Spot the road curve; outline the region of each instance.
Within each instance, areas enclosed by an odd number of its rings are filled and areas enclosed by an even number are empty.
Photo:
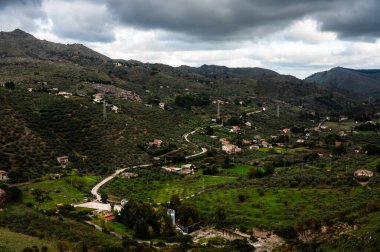
[[[100,202],[101,201],[101,197],[98,191],[103,185],[107,183],[111,180],[117,176],[121,173],[128,169],[133,168],[147,167],[153,165],[151,164],[145,164],[143,165],[135,166],[124,168],[117,170],[111,175],[107,177],[94,186],[91,191],[91,194],[95,196],[96,200],[96,201]]]
[[[121,173],[128,169],[132,169],[151,166],[153,164],[144,164],[142,165],[134,166],[120,169],[116,170],[113,174],[107,177],[102,180],[91,189],[91,193],[95,198],[96,199],[91,202],[83,203],[84,204],[75,205],[75,207],[84,207],[102,209],[100,208],[109,209],[111,208],[110,204],[105,203],[105,204],[101,203],[101,196],[98,192],[100,188],[113,179]],[[207,148],[201,148],[202,150],[201,152],[191,155],[185,157],[185,159],[187,159],[199,156],[207,152]],[[188,139],[189,135],[196,133],[200,128],[198,128],[193,131],[185,134],[183,136],[188,143],[192,142]],[[119,204],[114,206],[120,208]],[[90,205],[93,204],[94,206]]]

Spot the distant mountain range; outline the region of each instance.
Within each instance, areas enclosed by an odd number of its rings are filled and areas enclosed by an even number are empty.
[[[305,81],[309,83],[313,83],[327,86],[339,89],[346,90],[367,96],[371,96],[375,98],[380,98],[380,69],[357,70],[340,67],[336,67],[328,71],[319,72],[312,75],[306,78]]]
[[[190,93],[203,93],[216,98],[245,99],[253,99],[258,103],[262,102],[281,101],[298,106],[302,105],[314,109],[332,109],[331,104],[335,108],[342,108],[357,101],[356,97],[339,90],[331,90],[328,98],[329,102],[318,102],[325,99],[328,87],[311,84],[311,77],[304,81],[289,75],[283,75],[271,70],[260,68],[229,68],[224,66],[206,65],[199,67],[191,67],[187,66],[173,67],[162,64],[143,63],[135,60],[112,59],[94,51],[80,44],[70,44],[66,45],[38,39],[22,30],[17,29],[12,32],[0,32],[0,82],[11,80],[20,86],[31,87],[39,83],[47,83],[48,88],[57,87],[61,90],[74,92],[82,82],[90,82],[114,85],[121,88],[135,92],[144,98],[150,95],[157,96],[162,100],[169,100],[179,94]]]

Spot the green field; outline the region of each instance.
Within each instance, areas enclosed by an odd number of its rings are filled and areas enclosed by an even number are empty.
[[[85,196],[85,194],[70,184],[63,179],[59,180],[48,180],[27,185],[21,187],[22,193],[22,203],[31,203],[35,206],[42,209],[54,209],[56,206],[56,204],[69,204],[82,202]],[[44,202],[37,202],[36,197],[33,192],[37,189],[38,190],[42,190],[44,194],[50,198],[42,201]]]
[[[160,168],[149,168],[145,169],[144,168],[136,170],[139,175],[139,177],[130,180],[119,177],[113,180],[102,189],[110,196],[110,198],[119,200],[123,198],[131,199],[132,198],[152,201],[156,203],[170,201],[171,195],[178,195],[182,198],[189,196],[205,188],[206,189],[211,186],[236,181],[236,178],[232,177],[214,176],[208,176],[202,175],[200,170],[194,175],[182,177],[178,175],[165,172]]]
[[[234,164],[230,167],[225,169],[220,169],[220,174],[223,175],[237,176],[246,175],[248,172],[251,167],[252,169],[252,166],[244,164]]]
[[[42,247],[46,247],[49,251],[55,251],[56,247],[54,243],[49,241],[30,236],[10,231],[9,229],[1,228],[0,229],[0,251],[5,252],[18,252],[23,250],[24,248],[29,247],[36,246],[41,249]]]
[[[196,196],[192,201],[201,209],[205,216],[212,217],[213,209],[218,205],[224,205],[228,213],[228,222],[233,226],[249,228],[256,227],[273,230],[290,227],[297,223],[302,223],[307,220],[315,220],[322,221],[342,212],[346,212],[350,213],[364,206],[369,201],[380,200],[380,189],[376,187],[367,189],[361,187],[350,189],[348,191],[337,189],[311,189],[307,188],[299,189],[286,188],[282,189],[272,188],[264,188],[244,187],[242,188],[228,188],[212,191]],[[239,195],[244,195],[245,199],[243,203],[239,199]]]

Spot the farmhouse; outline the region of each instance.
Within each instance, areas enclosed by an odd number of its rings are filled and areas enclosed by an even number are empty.
[[[116,217],[111,213],[108,213],[104,215],[104,219],[107,221],[112,222],[110,221],[115,221]]]
[[[134,178],[138,177],[138,174],[137,173],[129,172],[125,172],[120,175],[128,179]]]
[[[72,93],[61,91],[56,94],[59,96],[63,96],[64,98],[68,98],[73,95],[72,94]]]
[[[56,158],[58,159],[57,160],[59,164],[60,164],[62,168],[65,168],[67,165],[69,161],[69,157],[67,156],[60,156]]]
[[[186,165],[182,165],[181,168],[184,169],[195,169],[196,168],[195,165],[191,164],[184,164]]]
[[[182,170],[182,169],[177,167],[171,166],[165,166],[161,167],[166,171],[171,172],[178,172]]]
[[[302,144],[306,141],[304,139],[300,138],[299,140],[298,138],[296,142],[300,144]]]
[[[259,151],[260,147],[259,145],[252,145],[248,147],[250,148],[248,149],[252,150]]]
[[[8,180],[7,173],[6,171],[2,170],[0,170],[0,181],[7,181]]]
[[[262,147],[267,148],[272,147],[271,144],[270,144],[266,141],[262,141],[261,144]]]
[[[159,139],[154,139],[153,141],[149,143],[149,146],[152,147],[161,147],[161,143],[162,145],[163,141]]]
[[[232,126],[230,130],[231,133],[236,133],[240,130],[239,126],[238,126],[234,125],[236,126]]]
[[[242,142],[243,145],[248,145],[252,144],[252,141],[243,139]]]
[[[291,134],[291,130],[289,128],[285,128],[281,130],[283,131],[282,132],[285,134]]]
[[[98,103],[102,102],[104,97],[105,96],[101,93],[96,93],[98,94],[94,94],[93,97],[94,97],[93,102]]]
[[[242,151],[242,149],[237,146],[232,144],[227,143],[222,146],[222,150],[229,154],[237,153]]]
[[[160,109],[165,110],[165,103],[161,102],[158,104]]]
[[[183,175],[190,175],[194,174],[194,169],[188,168],[181,168],[181,170],[177,172],[180,174]]]
[[[368,170],[362,169],[358,169],[360,170],[356,170],[354,173],[354,176],[357,177],[371,177],[373,176],[373,172]]]

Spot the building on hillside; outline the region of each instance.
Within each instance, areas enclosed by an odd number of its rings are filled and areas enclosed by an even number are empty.
[[[252,141],[243,139],[242,142],[243,145],[248,145],[252,144]]]
[[[60,164],[62,168],[65,168],[67,165],[69,161],[69,157],[64,155],[65,156],[61,156],[57,157],[57,160],[59,164]]]
[[[282,133],[287,134],[291,134],[291,130],[288,128],[284,128],[283,130],[282,128]]]
[[[112,104],[111,110],[115,112],[116,113],[118,113],[119,109],[117,106],[113,105]]]
[[[170,166],[163,166],[162,168],[166,171],[171,172],[175,172],[177,173],[181,171],[182,169],[178,167]]]
[[[242,149],[237,146],[236,145],[227,143],[222,146],[222,150],[226,152],[227,154],[231,154],[238,153],[242,151]]]
[[[152,147],[161,147],[161,143],[162,145],[163,141],[159,139],[154,139],[153,141],[149,143],[149,146]]]
[[[238,133],[240,129],[239,126],[234,125],[234,126],[231,127],[230,132],[233,133]]]
[[[2,170],[0,170],[0,182],[4,182],[8,180],[7,173],[6,171]]]
[[[126,199],[122,199],[120,205],[121,203],[122,208],[123,207],[128,203],[128,200]]]
[[[120,175],[128,179],[134,178],[138,177],[138,174],[137,173],[129,172],[124,172]]]
[[[272,147],[272,145],[266,141],[265,140],[261,142],[261,146],[264,148],[268,148]]]
[[[73,94],[68,92],[62,91],[60,91],[56,94],[59,96],[63,96],[65,98],[70,98],[72,95]]]
[[[186,165],[182,165],[181,168],[184,169],[196,169],[195,165],[191,164],[184,164]]]
[[[165,110],[165,103],[161,102],[158,104],[160,109]]]
[[[115,221],[116,219],[116,218],[112,213],[108,213],[104,215],[104,219],[109,222]]]
[[[299,144],[304,144],[305,140],[301,138],[299,138],[299,140],[298,138],[296,142]]]
[[[178,174],[183,175],[190,175],[194,174],[194,169],[188,168],[181,168],[181,170],[177,172]]]
[[[93,100],[94,103],[99,103],[103,102],[104,96],[102,93],[97,93],[93,95],[94,99]]]
[[[50,179],[53,180],[59,180],[62,176],[62,174],[58,173],[54,174],[50,174]]]
[[[258,145],[253,145],[249,146],[249,149],[252,150],[259,151],[260,150],[260,146]]]
[[[369,170],[362,169],[358,169],[360,170],[356,170],[354,173],[354,176],[357,177],[371,177],[373,176],[373,172]]]

